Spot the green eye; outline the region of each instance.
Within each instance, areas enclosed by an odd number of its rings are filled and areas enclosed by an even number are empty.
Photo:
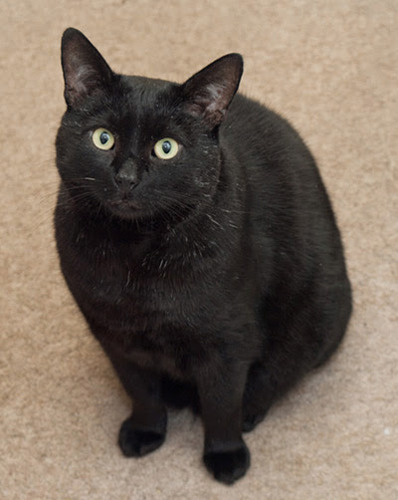
[[[113,146],[115,142],[115,139],[112,133],[106,129],[102,128],[99,128],[94,131],[92,138],[94,145],[98,148],[102,150],[110,150]]]
[[[154,147],[154,152],[156,156],[160,159],[167,160],[172,158],[176,156],[178,152],[179,148],[178,143],[174,139],[170,138],[163,138],[156,143]]]

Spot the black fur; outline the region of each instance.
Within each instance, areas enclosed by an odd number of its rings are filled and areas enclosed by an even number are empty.
[[[189,405],[201,414],[205,431],[204,463],[213,475],[222,482],[231,483],[245,474],[251,459],[241,435],[263,419],[270,406],[302,376],[325,361],[337,347],[344,334],[351,310],[351,295],[339,233],[327,194],[312,156],[294,129],[277,114],[236,92],[242,72],[242,58],[235,53],[222,57],[181,85],[140,77],[115,75],[99,53],[79,31],[70,28],[63,35],[62,54],[67,108],[56,139],[57,163],[61,181],[55,216],[56,237],[62,270],[69,287],[96,338],[104,348],[135,406],[132,415],[122,426],[118,442],[125,456],[141,456],[159,447],[165,439],[167,420],[166,404]],[[181,145],[175,158],[163,161],[153,154],[154,143],[169,136]],[[92,142],[93,131],[103,126],[115,135],[115,146],[108,151],[99,150]]]

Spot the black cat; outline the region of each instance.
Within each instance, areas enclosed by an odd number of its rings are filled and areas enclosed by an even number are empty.
[[[62,180],[55,215],[56,238],[62,270],[68,285],[92,331],[108,355],[134,405],[133,413],[122,425],[118,442],[125,456],[141,456],[158,448],[165,440],[168,404],[191,406],[201,413],[205,431],[204,463],[217,480],[230,484],[245,474],[251,458],[241,434],[254,428],[264,417],[271,405],[307,372],[323,363],[336,349],[345,331],[351,310],[350,285],[346,273],[342,245],[332,209],[313,158],[299,136],[283,118],[254,101],[236,94],[244,65],[239,54],[229,54],[217,60],[180,85],[166,81],[115,74],[95,48],[79,31],[69,28],[62,38],[62,60],[67,108],[56,139],[57,165]]]

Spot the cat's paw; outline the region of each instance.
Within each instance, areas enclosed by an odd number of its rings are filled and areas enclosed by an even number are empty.
[[[225,451],[206,451],[203,458],[205,464],[210,473],[212,473],[215,479],[223,483],[230,485],[234,483],[237,480],[244,476],[250,465],[250,453],[246,445],[242,442],[236,449]]]
[[[165,433],[147,430],[140,430],[135,428],[131,420],[132,419],[127,419],[121,426],[119,434],[119,445],[123,454],[127,457],[141,457],[155,450],[161,446],[165,439]]]
[[[244,417],[242,425],[242,432],[250,432],[262,421],[263,421],[266,415],[266,411],[265,413],[259,414],[246,414]]]

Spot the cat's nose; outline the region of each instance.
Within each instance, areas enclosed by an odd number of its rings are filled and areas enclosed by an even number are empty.
[[[133,163],[129,162],[122,166],[119,171],[115,173],[114,178],[116,184],[119,189],[124,192],[128,192],[135,188],[139,182],[137,170],[136,166]]]

